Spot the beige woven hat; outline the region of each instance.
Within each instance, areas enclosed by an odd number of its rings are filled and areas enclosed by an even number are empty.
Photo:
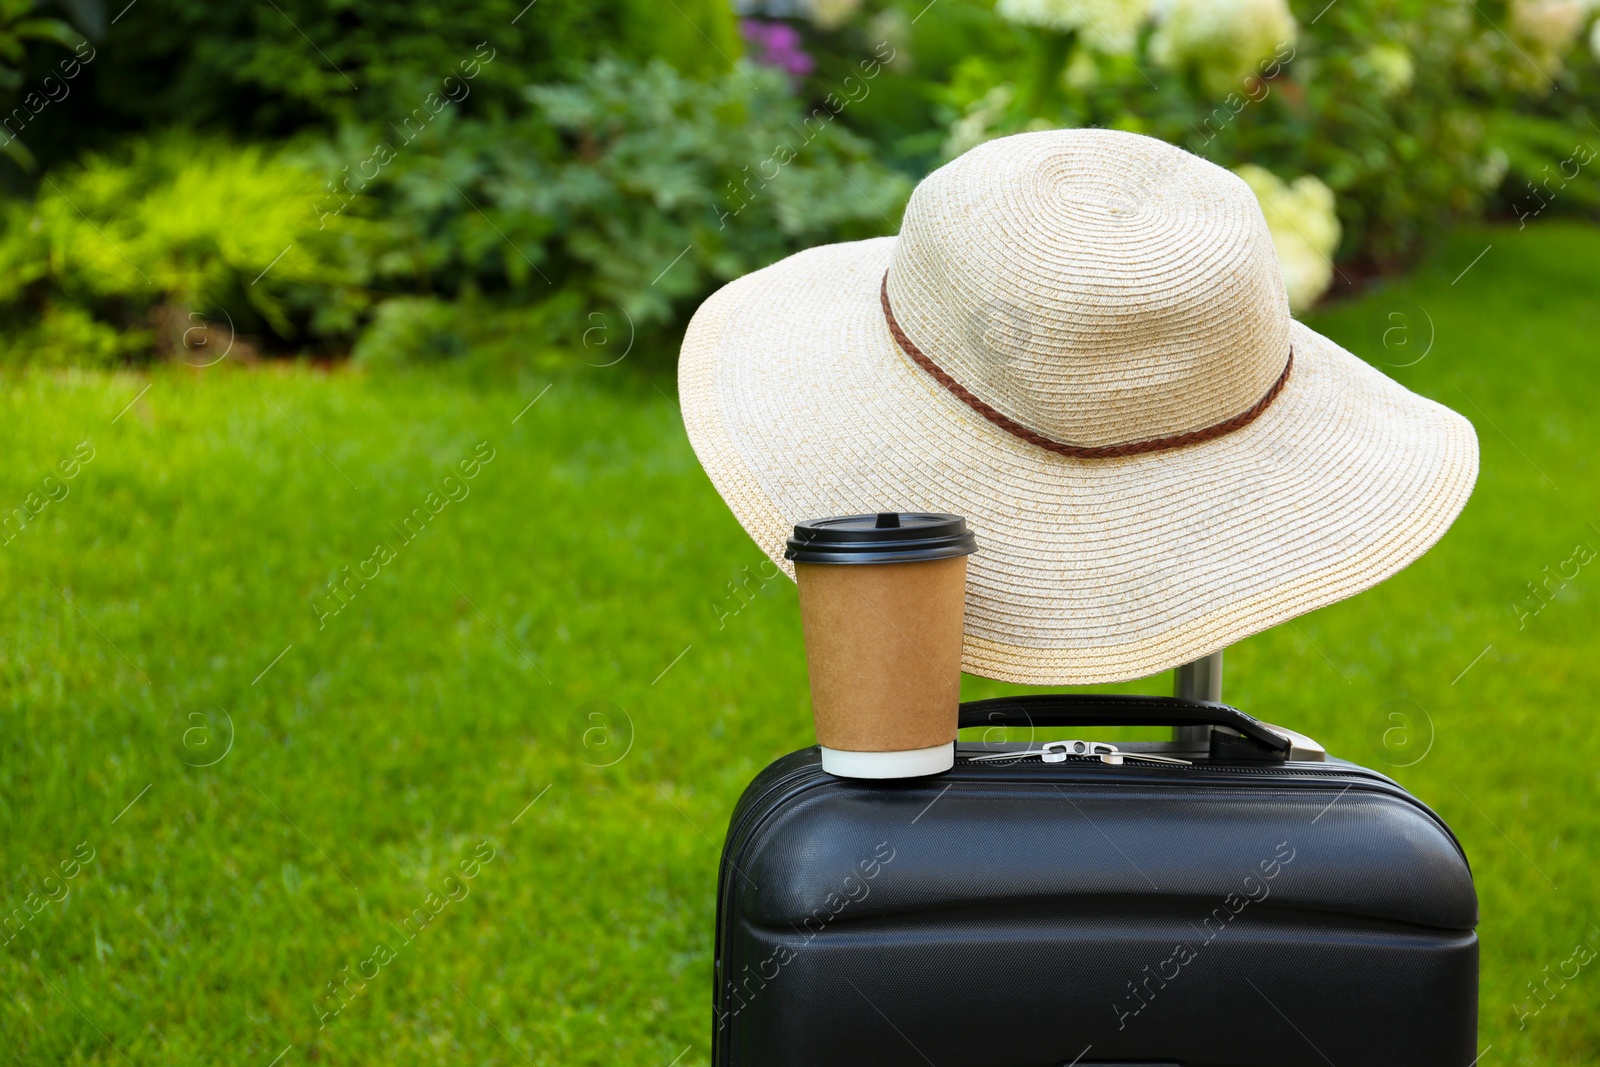
[[[683,417],[699,459],[743,526],[779,567],[793,523],[829,515],[899,510],[965,515],[980,544],[970,561],[963,668],[989,677],[1032,684],[1094,683],[1138,677],[1193,660],[1249,635],[1367,588],[1405,567],[1441,537],[1469,498],[1478,467],[1477,439],[1467,419],[1404,388],[1291,317],[1268,228],[1251,190],[1229,171],[1155,139],[1102,129],[1022,134],[985,143],[930,175],[913,192],[899,236],[812,248],[733,282],[704,302],[688,329],[679,366]]]

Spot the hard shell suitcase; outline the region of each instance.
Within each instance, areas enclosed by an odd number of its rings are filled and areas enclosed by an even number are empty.
[[[780,758],[751,782],[732,815],[722,861],[717,908],[713,1064],[717,1067],[1056,1067],[1118,1064],[1124,1067],[1467,1067],[1477,1057],[1477,899],[1463,850],[1441,819],[1387,776],[1322,754],[1307,741],[1221,704],[1162,698],[1070,695],[1002,699],[962,705],[962,726],[1164,725],[1196,744],[960,744],[954,770],[934,777],[883,782],[840,779],[822,772],[815,748]]]

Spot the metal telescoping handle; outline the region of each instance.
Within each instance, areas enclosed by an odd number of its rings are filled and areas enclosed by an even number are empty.
[[[1183,700],[1221,703],[1223,658],[1221,650],[1195,661],[1181,665],[1174,670],[1174,697]],[[1183,746],[1203,749],[1209,747],[1211,732],[1210,725],[1174,728],[1174,741]]]
[[[1155,696],[1080,694],[1041,694],[967,702],[960,705],[959,724],[961,728],[1002,727],[1157,726],[1196,728],[1221,726],[1237,732],[1260,749],[1282,758],[1290,752],[1290,740],[1255,718],[1226,704]]]

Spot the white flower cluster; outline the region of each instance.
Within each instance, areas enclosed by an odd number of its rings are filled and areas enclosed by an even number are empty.
[[[1551,77],[1561,74],[1564,68],[1564,57],[1583,33],[1586,20],[1600,9],[1600,0],[1512,0],[1510,14],[1512,32],[1525,46],[1524,51],[1546,76]],[[1589,27],[1588,46],[1594,58],[1600,62],[1600,19]]]
[[[887,43],[892,52],[891,58],[885,61],[886,66],[899,73],[909,73],[914,67],[911,49],[913,28],[910,16],[903,9],[892,7],[883,10],[869,19],[865,28],[870,41]]]
[[[1513,0],[1510,12],[1510,23],[1515,35],[1533,48],[1542,66],[1552,62],[1559,68],[1560,59],[1576,41],[1591,6],[1587,0]]]
[[[806,5],[810,20],[818,27],[825,30],[835,30],[846,24],[856,15],[862,4],[862,0],[807,0]]]
[[[1377,44],[1370,48],[1354,61],[1357,71],[1375,83],[1383,96],[1390,97],[1404,92],[1411,87],[1415,74],[1415,66],[1409,52],[1401,46],[1390,44]]]
[[[1312,176],[1303,176],[1288,184],[1264,168],[1246,163],[1235,171],[1252,189],[1265,215],[1277,255],[1292,312],[1298,313],[1309,309],[1331,284],[1333,273],[1332,257],[1337,248],[1342,231],[1338,220],[1334,194],[1323,182]]]
[[[1258,71],[1259,63],[1294,42],[1298,28],[1285,0],[998,0],[995,12],[1012,22],[1064,32],[1081,31],[1081,39],[1089,48],[1103,52],[1127,53],[1134,45],[1140,28],[1153,19],[1157,28],[1151,44],[1156,60],[1171,69],[1195,66],[1212,90],[1227,91]],[[1397,75],[1392,63],[1388,75]],[[1592,0],[1563,0],[1584,3]]]
[[[992,87],[983,97],[971,104],[965,114],[951,125],[943,150],[944,156],[950,160],[994,137],[996,128],[1014,99],[1014,90],[1008,83]]]
[[[1047,28],[1063,32],[1082,30],[1084,44],[1101,51],[1125,52],[1132,48],[1139,29],[1151,15],[1151,0],[999,0],[995,10],[1001,16],[1016,23]]]
[[[1294,44],[1298,28],[1285,0],[1165,0],[1157,14],[1158,28],[1151,46],[1156,59],[1170,68],[1196,66],[1209,87],[1219,92],[1236,86],[1246,78],[1257,73],[1258,64],[1284,46]]]

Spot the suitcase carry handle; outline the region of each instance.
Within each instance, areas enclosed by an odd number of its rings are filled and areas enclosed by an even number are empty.
[[[961,703],[959,711],[960,728],[998,727],[1161,726],[1221,726],[1237,732],[1281,759],[1290,752],[1291,740],[1244,712],[1226,704],[1157,696],[1097,694],[1043,694],[988,699]]]

